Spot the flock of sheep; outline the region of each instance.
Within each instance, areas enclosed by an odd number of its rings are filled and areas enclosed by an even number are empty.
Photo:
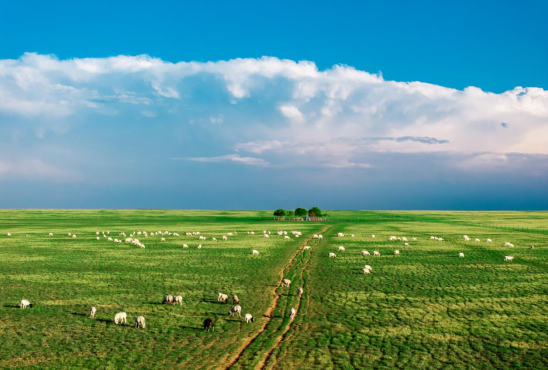
[[[146,238],[153,236],[180,236],[179,233],[166,231],[149,232],[143,231],[135,231],[127,236],[125,232],[119,233],[120,239],[110,237],[110,231],[95,232],[97,242],[101,239],[100,234],[106,241],[117,243],[121,243],[125,242],[143,248],[146,246],[134,236],[142,236]],[[235,295],[232,296],[233,306],[229,309],[228,316],[236,316],[241,317],[241,308],[239,298]],[[182,305],[183,301],[183,297],[179,295],[178,296],[166,295],[161,304]],[[115,325],[122,324],[127,324],[127,316],[126,312],[117,312],[114,317],[114,321]],[[134,322],[136,328],[146,328],[145,316],[136,316]],[[203,326],[205,331],[214,330],[214,319],[208,318],[204,320]],[[32,308],[33,304],[26,299],[22,299],[19,306],[21,309]],[[207,238],[198,232],[185,232],[184,236],[198,236],[199,240],[207,240]],[[218,293],[218,302],[224,303],[228,303],[228,295],[222,293]],[[287,231],[278,231],[276,235],[283,236],[285,241],[291,239]],[[246,323],[254,322],[254,317],[249,313],[245,313],[244,318]],[[237,235],[236,231],[222,235],[221,239],[227,241],[229,236]],[[97,307],[90,307],[89,316],[95,318]],[[292,307],[289,314],[292,321],[296,315],[296,310]],[[299,231],[290,231],[295,238],[298,238],[303,234]],[[291,281],[287,279],[283,279],[282,286],[290,287]],[[265,230],[262,235],[267,238],[273,233]],[[298,288],[298,294],[300,298],[303,293],[303,288]],[[259,255],[258,250],[253,249],[251,255]],[[68,233],[67,237],[76,238],[76,234]],[[254,231],[248,231],[247,235],[255,235]],[[323,238],[322,235],[314,235],[314,238]],[[161,237],[160,242],[166,242],[165,237]],[[217,238],[211,237],[211,241],[217,241]],[[183,248],[188,248],[188,244],[183,244]],[[8,231],[7,237],[13,236]],[[48,236],[52,237],[54,234],[50,232]],[[201,249],[201,244],[196,248]],[[305,247],[306,250],[311,247]],[[122,237],[126,238],[122,241]]]

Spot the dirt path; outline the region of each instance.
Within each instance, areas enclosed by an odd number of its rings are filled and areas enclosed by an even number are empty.
[[[275,300],[272,303],[267,309],[265,313],[266,320],[258,332],[253,336],[245,339],[242,344],[238,349],[236,354],[233,358],[229,360],[228,365],[223,369],[229,369],[233,368],[245,353],[247,348],[265,331],[272,319],[272,314],[279,305],[283,294],[276,293],[276,291],[281,285],[282,280],[286,271],[291,268],[295,260],[299,255],[305,245],[309,245],[310,241],[314,239],[311,235],[295,253],[289,261],[284,267],[280,273],[279,281],[277,286],[272,289],[272,294],[276,296]],[[273,348],[270,349],[264,359],[259,362],[258,368],[263,368],[266,362],[265,362],[282,338],[284,334],[288,331],[291,326],[290,323],[281,335],[276,340]],[[323,234],[330,226],[326,226],[318,233]],[[307,260],[304,267],[308,264],[308,260]],[[299,307],[301,300],[299,297]],[[302,277],[302,270],[301,275]]]

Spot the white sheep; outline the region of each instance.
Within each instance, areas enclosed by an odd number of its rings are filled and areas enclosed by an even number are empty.
[[[492,240],[488,238],[488,239],[485,240],[488,242],[492,242]]]
[[[337,232],[337,237],[344,237],[344,234],[340,232],[338,234]]]
[[[127,314],[124,312],[120,312],[115,315],[114,321],[116,325],[123,323],[126,323],[127,325]]]
[[[198,245],[197,249],[201,249],[202,247],[201,243],[200,245]]]
[[[290,313],[290,320],[293,320],[294,319],[296,315],[296,311],[295,308],[291,308]]]
[[[182,303],[183,297],[179,295],[180,296],[175,296],[173,299],[173,305],[177,304],[182,305]]]
[[[363,271],[364,274],[370,274],[371,270],[364,268]]]
[[[339,246],[338,249],[340,251],[345,251],[345,250],[344,246]]]
[[[9,231],[7,234],[7,237],[11,237],[11,233]]]
[[[355,238],[355,235],[353,234],[352,233],[351,238]]]
[[[246,313],[244,317],[246,323],[253,322],[254,322],[254,319],[252,315],[248,313]]]
[[[459,253],[459,257],[462,258],[464,258],[464,253],[460,252],[462,253]]]
[[[222,240],[225,241],[229,240],[228,239],[228,237],[226,236],[222,236]]]
[[[513,256],[505,256],[505,261],[511,261],[515,258]]]
[[[418,238],[414,237],[413,236],[412,241],[417,241],[417,239]]]
[[[162,237],[160,241],[163,242],[167,241],[166,240],[166,239]]]
[[[188,247],[188,245],[187,244],[183,244],[183,246],[181,246],[185,249],[189,248]]]
[[[371,253],[365,250],[363,250],[362,253],[363,256],[367,255],[371,255],[369,254]]]
[[[264,234],[264,238],[269,238],[269,234]]]
[[[218,293],[218,302],[220,302],[227,303],[228,301],[228,295],[223,293]]]
[[[480,240],[481,239],[477,238],[476,237],[475,242],[480,242]]]
[[[463,235],[464,242],[465,241],[470,241],[470,239],[467,235]]]
[[[234,305],[236,306],[232,306],[229,311],[228,316],[237,315],[240,317],[241,317],[241,306],[239,305]]]
[[[32,308],[33,307],[33,303],[32,305],[28,300],[24,299],[22,301],[21,299],[20,305],[19,305],[21,309],[26,309],[28,307]]]
[[[336,254],[332,252],[329,253],[329,258],[335,258],[336,256]]]
[[[96,240],[99,241],[100,239],[100,237],[96,237]]]
[[[405,242],[407,243],[404,243],[404,246],[409,246],[409,243]]]
[[[286,286],[289,287],[290,287],[291,281],[292,280],[286,279],[284,278],[282,281],[282,287]]]
[[[77,237],[75,233],[74,235],[73,233],[72,238],[76,238]]]
[[[375,238],[376,237],[373,233],[371,236],[371,238]]]
[[[312,247],[308,246],[304,246],[303,248],[304,250],[308,250]]]
[[[166,295],[163,300],[162,304],[168,304],[166,303],[173,304],[174,299],[172,295]]]
[[[304,290],[302,287],[298,289],[297,293],[300,298],[304,292]]]
[[[259,255],[259,252],[256,250],[252,250],[252,255]]]
[[[216,241],[218,240],[214,237],[212,237],[212,241]]]
[[[69,232],[67,235],[70,237],[73,235]]]
[[[399,255],[400,254],[399,250],[395,250],[394,253],[394,255]]]
[[[401,241],[403,241],[407,242],[409,240],[405,237],[403,237],[402,236]]]
[[[94,318],[96,313],[96,309],[95,307],[91,307],[90,310],[90,317],[93,318]]]
[[[288,240],[291,238],[288,236],[284,236],[284,240]]]
[[[144,329],[145,329],[145,318],[142,316],[137,316],[135,319],[135,328],[139,328],[140,327]]]
[[[380,253],[378,251],[374,251],[374,254],[372,255],[376,256],[380,256]]]
[[[364,268],[369,270],[372,271],[372,267],[369,265],[365,265]]]
[[[389,241],[395,241],[399,239],[395,236],[390,236],[389,239]]]
[[[50,237],[54,235],[53,234],[51,231],[49,234]]]

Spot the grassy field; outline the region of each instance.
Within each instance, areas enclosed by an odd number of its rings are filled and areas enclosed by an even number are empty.
[[[534,231],[548,229],[548,212],[368,212],[330,211],[332,222],[277,222],[262,219],[270,214],[266,211],[161,211],[157,210],[97,211],[2,210],[0,214],[0,368],[137,368],[246,369],[261,368],[272,369],[463,368],[517,368],[540,369],[548,367],[548,236]],[[182,235],[160,241],[161,236],[139,237],[146,249],[94,239],[98,229],[117,239],[120,232],[168,230]],[[246,325],[243,320],[226,316],[230,305],[217,303],[217,292],[240,296],[243,313],[253,313],[256,322]],[[183,295],[183,306],[161,305],[164,294]],[[113,325],[114,314],[122,310],[128,313],[128,325]],[[216,332],[203,332],[202,323],[207,316],[216,319]],[[288,240],[274,234],[280,230],[303,232],[301,237]],[[132,324],[136,315],[146,316],[146,330],[133,329]],[[419,238],[416,242],[387,241],[390,235]],[[196,236],[183,236],[184,231],[198,231],[209,239],[201,242]],[[24,311],[17,306],[24,297],[36,305]],[[361,250],[380,251],[381,257],[362,256]],[[290,289],[279,286],[283,276],[293,281]],[[90,306],[98,307],[95,320],[87,317]],[[299,311],[294,322],[288,318],[291,306]],[[481,242],[464,242],[462,235],[480,238]],[[362,274],[365,263],[374,267],[371,275]],[[234,231],[238,234],[222,242],[221,236]],[[309,238],[316,232],[325,236],[322,241]],[[506,254],[516,257],[513,262],[503,262]],[[270,238],[261,237],[263,230],[273,231]],[[301,299],[295,293],[303,285],[305,290]],[[430,240],[431,235],[445,238],[443,242]],[[502,246],[505,241],[513,242],[515,249]],[[337,252],[337,258],[327,258],[328,252]],[[258,249],[260,256],[251,256],[251,249]],[[336,238],[337,231],[345,233],[345,238]],[[510,231],[496,226],[516,227]],[[339,244],[347,249],[338,253]],[[69,239],[67,232],[78,235]]]

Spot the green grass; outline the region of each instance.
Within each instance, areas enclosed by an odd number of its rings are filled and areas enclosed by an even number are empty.
[[[0,367],[5,368],[174,368],[268,368],[281,369],[454,368],[539,369],[548,367],[548,326],[546,318],[548,303],[548,235],[492,227],[493,223],[516,228],[548,229],[547,212],[370,212],[330,211],[334,221],[322,223],[271,222],[268,211],[56,210],[0,211]],[[160,243],[160,236],[138,238],[146,244],[146,249],[94,239],[96,230],[109,230],[114,239],[120,232],[169,230],[182,234]],[[257,320],[249,325],[226,316],[229,306],[216,303],[217,292],[239,295],[244,313],[251,312]],[[113,325],[114,314],[122,310],[128,313],[128,324],[139,314],[147,318],[146,330]],[[182,235],[184,231],[199,231],[208,238],[235,231],[239,232],[227,241],[202,241]],[[303,237],[286,241],[276,234],[267,239],[261,236],[263,230],[302,230]],[[164,294],[183,295],[183,306],[160,305]],[[311,251],[299,249],[310,235],[324,230],[324,241],[310,240]],[[402,242],[388,242],[389,235],[420,238],[405,248]],[[205,333],[201,326],[205,317],[216,318],[216,332]],[[33,309],[21,310],[16,306],[23,297],[36,304]],[[290,289],[278,287],[282,275],[294,281]],[[362,257],[362,249],[380,251],[381,257]],[[291,323],[287,316],[291,307],[299,308],[297,318]],[[480,243],[463,241],[462,234],[483,239]],[[91,305],[97,307],[96,320],[86,317]],[[371,275],[364,275],[361,270],[366,263],[374,267]],[[306,287],[301,301],[295,294],[299,285]],[[430,241],[430,234],[445,238],[444,242]],[[504,255],[515,255],[514,262],[504,262]],[[515,244],[513,249],[502,246],[506,240]],[[330,250],[337,252],[337,258],[326,258]],[[346,252],[335,251],[339,245],[345,245]],[[260,256],[251,256],[251,249],[258,249]],[[335,238],[337,232],[345,232],[345,238]],[[76,240],[67,236],[68,231],[77,234]],[[399,258],[393,255],[394,248],[401,251]],[[269,317],[265,317],[269,307],[274,307]]]

